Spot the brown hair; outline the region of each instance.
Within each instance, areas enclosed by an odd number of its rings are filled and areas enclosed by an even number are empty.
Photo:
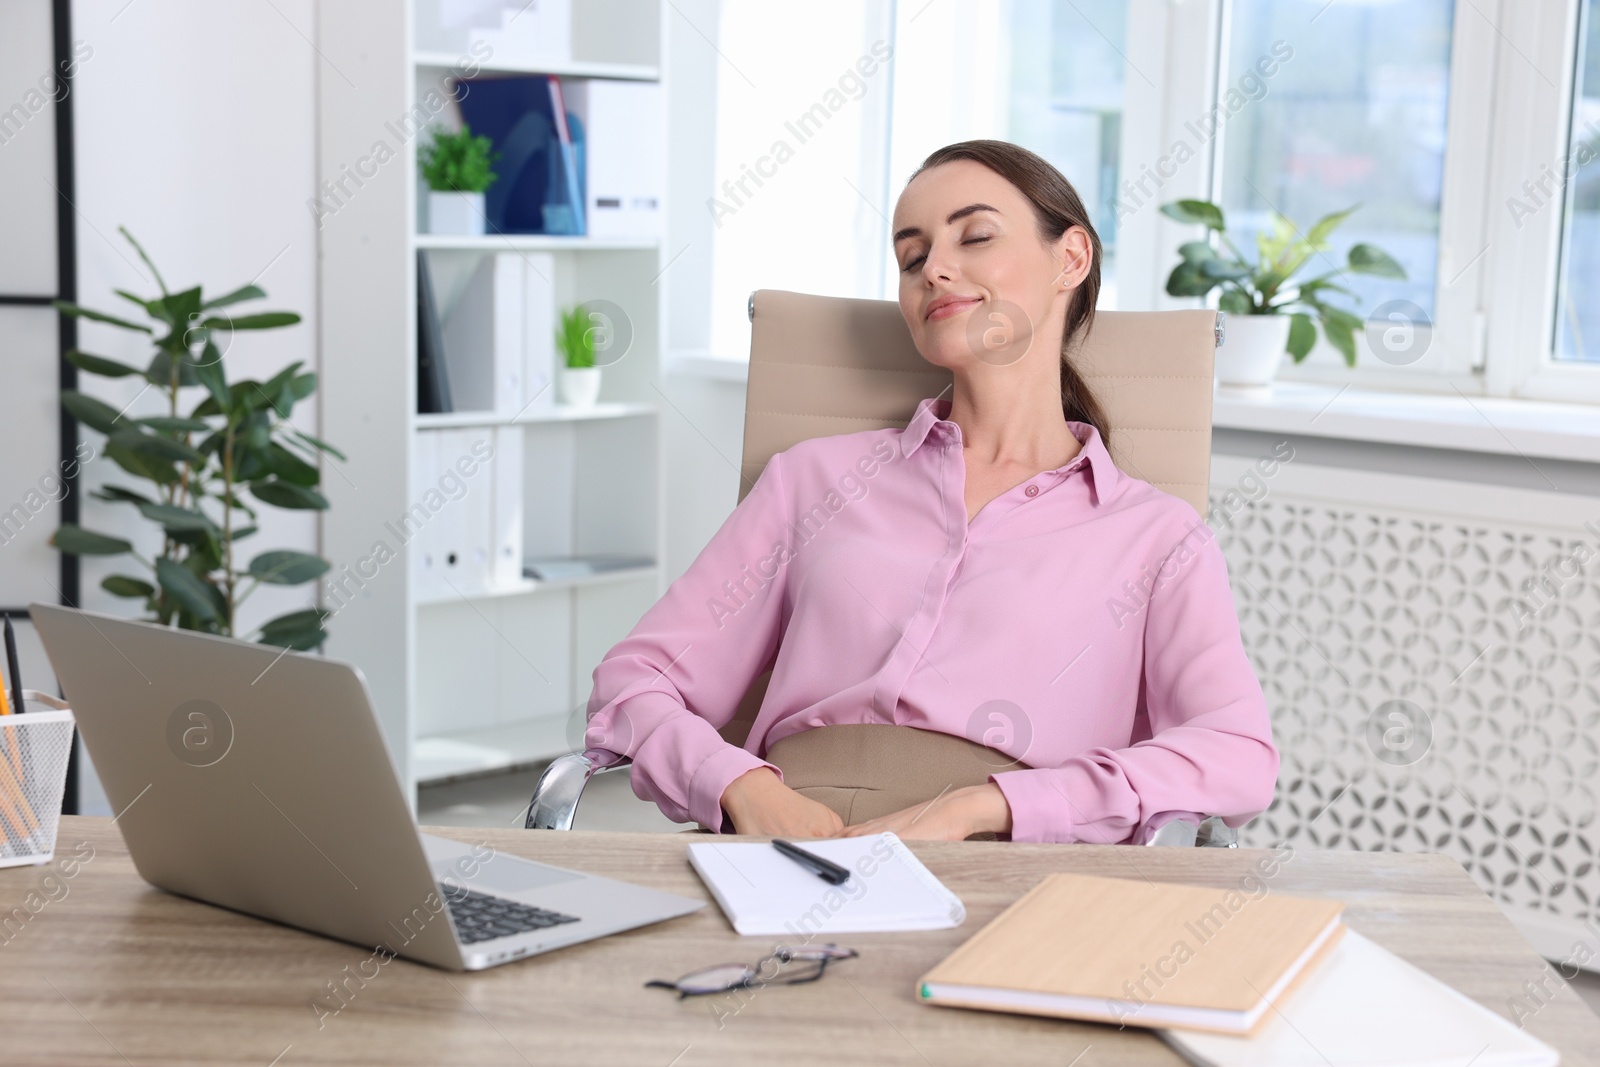
[[[1092,424],[1109,450],[1109,424],[1100,405],[1066,354],[1072,341],[1081,332],[1091,329],[1101,282],[1102,245],[1079,194],[1059,170],[1033,152],[1002,140],[980,139],[951,144],[934,151],[923,162],[911,178],[932,167],[958,159],[972,160],[989,168],[1014,185],[1033,206],[1041,238],[1051,243],[1073,226],[1080,226],[1088,232],[1092,250],[1090,269],[1073,294],[1064,329],[1060,365],[1060,389],[1064,415],[1069,420]]]

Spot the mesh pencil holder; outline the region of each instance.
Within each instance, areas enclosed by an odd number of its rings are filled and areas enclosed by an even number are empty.
[[[0,867],[48,863],[53,857],[69,759],[76,722],[68,704],[48,694],[25,689],[22,694],[27,713],[0,717],[0,830]]]

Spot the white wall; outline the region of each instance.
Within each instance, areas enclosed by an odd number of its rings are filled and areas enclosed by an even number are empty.
[[[715,184],[717,85],[728,69],[708,39],[716,40],[721,0],[676,0],[667,15],[665,57],[668,107],[666,256],[671,263],[661,281],[667,288],[667,338],[669,369],[675,356],[704,356],[710,348],[711,326],[713,222],[704,202]],[[667,550],[665,569],[668,582],[682,574],[737,504],[745,402],[745,383],[670,372],[663,385],[669,403],[663,405],[663,442],[668,454],[665,511]]]
[[[72,4],[73,35],[94,50],[80,68],[75,92],[78,286],[81,303],[139,319],[139,310],[112,295],[115,287],[152,295],[157,286],[116,228],[123,224],[141,241],[173,291],[199,284],[218,294],[255,280],[270,296],[239,308],[296,310],[305,320],[294,328],[238,334],[224,358],[230,377],[265,378],[293,360],[317,369],[316,231],[305,203],[313,195],[315,166],[315,78],[326,75],[310,42],[314,0],[232,3],[182,0],[78,0]],[[130,509],[90,499],[86,494],[105,482],[137,484],[107,460],[95,460],[83,472],[82,524],[155,545],[150,525]],[[261,532],[245,543],[251,554],[270,548],[317,549],[315,515],[262,508]],[[83,350],[142,365],[150,359],[150,348],[122,329],[85,322],[79,336]],[[138,565],[125,560],[85,560],[82,607],[132,615],[138,604],[112,597],[98,587],[107,573],[139,573]],[[111,381],[85,376],[85,389],[137,416],[163,413],[154,390],[135,400],[140,386],[133,378]],[[244,626],[308,605],[314,587],[258,590],[240,611]],[[314,399],[300,403],[295,422],[312,433],[317,425]],[[101,435],[84,429],[83,438],[99,448]]]

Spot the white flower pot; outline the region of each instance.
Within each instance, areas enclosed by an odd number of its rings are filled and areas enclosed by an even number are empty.
[[[1228,314],[1224,328],[1224,344],[1215,351],[1215,378],[1220,385],[1265,388],[1270,386],[1285,355],[1291,319],[1283,315],[1250,315]]]
[[[598,398],[601,382],[601,366],[579,368],[567,367],[561,368],[560,383],[561,402],[567,406],[584,408],[593,406]]]
[[[481,192],[430,191],[428,197],[428,233],[433,234],[458,235],[483,235],[485,231],[485,194]]]

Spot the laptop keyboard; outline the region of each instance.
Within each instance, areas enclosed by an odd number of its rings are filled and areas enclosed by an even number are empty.
[[[531,906],[507,899],[454,886],[445,894],[462,943],[472,943],[577,921],[577,917]]]

